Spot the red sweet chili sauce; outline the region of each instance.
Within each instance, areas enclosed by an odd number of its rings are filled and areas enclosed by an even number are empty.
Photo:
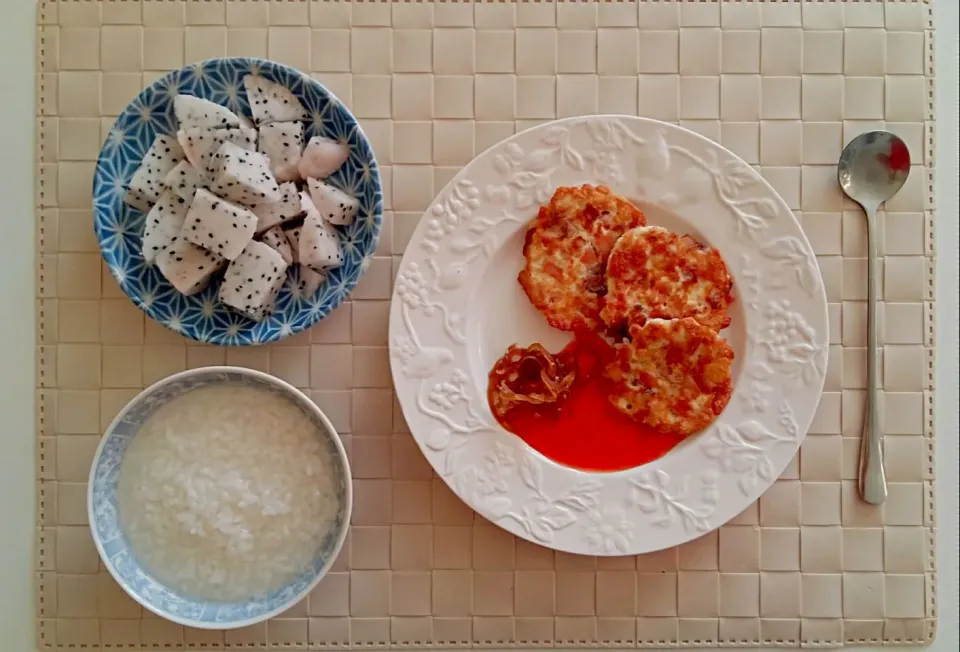
[[[583,470],[612,472],[635,467],[660,458],[683,440],[682,436],[661,434],[641,426],[615,408],[609,400],[609,382],[603,375],[604,365],[614,357],[614,347],[595,334],[585,333],[579,335],[556,356],[558,360],[576,365],[576,375],[569,394],[558,411],[555,405],[518,405],[498,420],[505,429],[515,434],[540,453],[558,463]],[[489,383],[488,400],[493,383]]]

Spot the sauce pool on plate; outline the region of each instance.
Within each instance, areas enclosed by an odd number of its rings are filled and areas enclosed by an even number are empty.
[[[637,423],[616,408],[610,401],[612,391],[611,382],[604,377],[604,368],[615,356],[615,349],[602,338],[592,333],[578,333],[573,341],[554,357],[556,369],[550,369],[551,375],[562,376],[565,369],[574,371],[572,384],[558,381],[556,391],[564,393],[560,400],[514,404],[509,410],[497,409],[497,391],[503,370],[501,363],[511,355],[510,350],[491,372],[488,387],[488,400],[499,423],[507,430],[517,435],[533,448],[557,463],[587,471],[613,472],[635,467],[660,458],[686,438],[684,436],[659,433]],[[511,385],[520,388],[542,385],[546,367],[528,358],[512,367]]]

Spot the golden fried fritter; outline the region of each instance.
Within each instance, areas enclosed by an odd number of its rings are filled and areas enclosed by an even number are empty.
[[[674,320],[651,319],[642,324],[632,324],[629,328],[630,341],[617,346],[617,359],[607,366],[604,375],[616,386],[609,396],[613,405],[636,421],[661,433],[686,436],[704,429],[718,417],[729,401],[732,392],[731,365],[734,355],[729,345],[713,330],[688,317]]]
[[[718,332],[730,324],[727,308],[732,301],[732,281],[724,261],[717,250],[704,246],[689,235],[681,235],[657,226],[630,229],[617,241],[608,260],[606,270],[606,293],[602,301],[601,318],[613,330],[621,330],[631,322],[641,323],[647,319],[675,319],[690,317]]]
[[[537,217],[527,231],[524,248],[525,266],[517,278],[531,302],[553,327],[566,331],[593,330],[601,325],[599,317],[600,297],[605,291],[604,270],[608,256],[617,239],[628,229],[645,224],[645,217],[640,210],[604,186],[559,187],[549,204],[541,208]]]
[[[574,222],[591,237],[592,243],[604,264],[618,238],[629,229],[646,225],[646,219],[640,209],[603,186],[584,185],[577,187],[560,187],[556,191],[547,207],[553,214],[555,219],[559,218]]]

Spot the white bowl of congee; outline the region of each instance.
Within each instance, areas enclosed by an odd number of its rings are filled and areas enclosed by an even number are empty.
[[[344,542],[352,508],[351,474],[343,445],[329,420],[304,393],[270,375],[242,368],[210,367],[178,373],[149,387],[130,402],[110,424],[93,459],[88,488],[88,511],[94,542],[107,569],[130,596],[157,615],[191,627],[222,629],[241,627],[260,622],[286,610],[308,594],[333,564]]]

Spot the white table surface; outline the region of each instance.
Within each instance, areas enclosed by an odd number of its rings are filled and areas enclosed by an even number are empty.
[[[34,346],[34,210],[33,205],[35,0],[3,0],[4,14],[0,27],[0,89],[0,125],[4,126],[0,167],[0,222],[4,227],[0,242],[0,414],[3,420],[0,429],[0,651],[7,652],[35,651],[34,568]],[[960,624],[958,618],[958,513],[960,502],[958,395],[958,360],[960,356],[958,298],[958,161],[958,28],[960,5],[957,0],[934,0],[936,29],[937,117],[937,229],[938,243],[937,280],[937,433],[939,633],[930,650],[954,652],[960,648]]]

